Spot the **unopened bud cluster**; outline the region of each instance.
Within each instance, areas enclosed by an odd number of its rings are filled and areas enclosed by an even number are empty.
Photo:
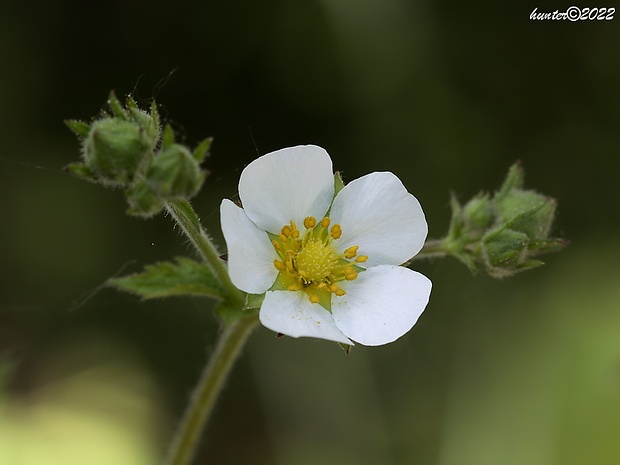
[[[151,105],[150,112],[141,110],[132,98],[128,96],[125,108],[112,92],[108,100],[110,113],[104,113],[102,117],[89,124],[81,121],[69,120],[64,123],[80,138],[82,149],[82,162],[67,165],[67,171],[84,179],[110,187],[119,187],[125,189],[130,214],[147,217],[157,214],[168,201],[190,198],[198,192],[206,176],[206,172],[200,168],[200,164],[206,156],[212,139],[204,140],[195,151],[191,152],[185,147],[175,142],[172,129],[167,125],[162,131],[155,103]]]
[[[556,200],[523,187],[524,173],[519,163],[511,167],[502,187],[492,196],[487,193],[481,193],[462,206],[453,197],[452,202],[453,215],[449,233],[442,243],[443,249],[463,262],[474,272],[483,272],[494,277],[505,277],[520,271],[539,266],[544,263],[535,257],[561,249],[566,244],[565,240],[549,237],[556,210]]]

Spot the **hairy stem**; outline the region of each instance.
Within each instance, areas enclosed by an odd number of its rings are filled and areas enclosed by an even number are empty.
[[[227,326],[221,335],[214,352],[192,396],[190,403],[180,424],[170,449],[166,465],[190,465],[194,457],[200,441],[200,437],[223,385],[248,336],[258,323],[257,312],[239,319]]]
[[[229,301],[234,304],[243,305],[245,298],[244,294],[237,288],[234,285],[230,279],[226,265],[220,258],[217,250],[202,227],[200,223],[197,215],[188,201],[183,200],[169,202],[166,206],[167,210],[193,244],[201,256],[209,265],[227,291]]]
[[[411,259],[411,261],[418,259],[431,258],[435,258],[442,257],[446,255],[450,255],[452,251],[450,250],[445,239],[440,239],[438,240],[427,240],[422,248],[418,254]]]

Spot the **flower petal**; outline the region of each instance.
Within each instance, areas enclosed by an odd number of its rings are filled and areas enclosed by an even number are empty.
[[[408,192],[400,180],[392,172],[375,172],[352,181],[341,190],[334,200],[330,214],[332,224],[339,223],[342,228],[342,237],[333,243],[340,253],[353,244],[359,246],[358,254],[368,256],[368,260],[360,266],[369,267],[386,264],[399,265],[413,257],[421,250],[427,235],[427,225],[423,211],[417,199]]]
[[[430,280],[423,275],[404,267],[385,265],[371,268],[360,273],[355,281],[344,281],[338,285],[346,291],[346,295],[332,298],[332,313],[337,327],[347,336],[361,344],[372,346],[385,344],[394,341],[409,331],[418,319],[428,302],[432,285]]]
[[[349,344],[353,344],[337,327],[330,313],[321,306],[310,302],[307,294],[301,291],[290,291],[268,291],[259,313],[259,317],[262,324],[273,331],[293,337],[314,337]]]
[[[260,228],[275,234],[279,233],[282,227],[292,219],[299,227],[303,227],[303,219],[308,216],[322,218],[329,208],[334,192],[334,181],[331,159],[325,150],[317,146],[308,145],[287,148],[266,154],[250,163],[242,172],[239,183],[239,194],[247,216]]]
[[[278,273],[273,263],[278,257],[266,232],[258,228],[247,216],[244,210],[238,207],[230,200],[224,199],[221,204],[221,224],[228,251],[228,271],[234,285],[247,293],[261,294],[271,287],[275,280]]]

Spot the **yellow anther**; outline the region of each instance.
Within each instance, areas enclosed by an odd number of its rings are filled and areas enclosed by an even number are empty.
[[[276,250],[280,251],[281,249],[280,243],[277,242],[279,241],[274,240],[273,239],[272,244]]]
[[[330,224],[330,220],[329,217],[324,217],[321,221],[321,225],[323,228],[327,228]]]
[[[340,289],[338,285],[334,283],[332,284],[331,284],[329,288],[330,292],[337,293]]]
[[[346,294],[346,293],[343,289],[339,289],[334,293],[338,296],[342,296]]]
[[[304,226],[306,229],[310,229],[316,226],[316,220],[314,217],[310,216],[309,216],[304,219]]]
[[[288,271],[293,272],[294,270],[293,264],[291,260],[288,260],[286,263],[287,269]]]
[[[292,229],[291,236],[292,238],[296,239],[298,238],[300,234],[299,230],[295,229],[293,231]]]
[[[288,238],[289,236],[290,238],[292,230],[291,227],[285,225],[281,230],[281,234]]]
[[[307,279],[307,274],[306,272],[302,270],[298,270],[298,273],[302,278]]]
[[[359,249],[359,246],[352,246],[348,248],[347,248],[344,253],[345,258],[351,259],[351,258],[355,257],[356,254],[358,249]]]
[[[317,285],[316,284],[316,288],[320,290],[321,289],[322,289],[326,287],[326,283],[324,282],[322,282]]]
[[[295,251],[294,251],[290,249],[289,249],[285,251],[285,254],[290,258],[291,258],[295,255]]]
[[[357,257],[355,261],[359,263],[362,263],[367,261],[369,256],[361,255]]]
[[[290,220],[290,226],[292,230],[297,230],[296,224],[295,224],[293,220]]]
[[[289,286],[288,285],[288,290],[291,291],[298,291],[299,289],[299,287],[297,285],[293,284]]]
[[[345,279],[350,281],[352,280],[355,280],[357,278],[358,274],[354,269],[350,267],[347,267],[344,269]]]
[[[279,236],[279,237],[282,242],[286,242],[288,238],[284,234],[280,233]]]
[[[340,238],[342,234],[342,230],[339,224],[335,224],[331,229],[331,236],[335,239],[336,239]]]
[[[284,264],[282,261],[278,260],[274,260],[274,267],[279,271],[284,269]]]
[[[317,295],[311,294],[309,297],[310,302],[315,304],[319,302],[319,297]]]

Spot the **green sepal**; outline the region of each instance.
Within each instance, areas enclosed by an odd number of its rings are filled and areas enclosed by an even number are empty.
[[[123,120],[128,120],[128,116],[121,103],[113,91],[111,91],[108,98],[107,103],[112,111],[113,116],[119,118]]]
[[[193,153],[193,157],[198,163],[202,163],[207,156],[214,138],[210,137],[203,140],[196,148]]]
[[[172,128],[169,124],[166,124],[163,131],[162,142],[162,149],[165,149],[171,146],[175,143],[175,139],[174,132]]]
[[[69,173],[83,180],[90,181],[88,182],[98,183],[99,181],[95,174],[83,163],[73,163],[65,166],[64,170]]]
[[[75,134],[79,137],[84,138],[88,136],[90,129],[90,125],[82,121],[78,120],[72,120],[64,120],[65,125]]]
[[[243,308],[244,310],[255,309],[260,309],[265,298],[265,293],[261,294],[247,294],[245,304]]]
[[[160,262],[146,266],[143,272],[109,280],[108,284],[118,289],[139,295],[143,299],[147,299],[186,295],[208,297],[220,300],[225,300],[226,292],[221,286],[209,267],[186,257],[177,257],[175,262]]]
[[[334,198],[345,186],[341,174],[338,170],[337,172],[334,173]]]
[[[236,305],[231,305],[227,302],[220,302],[216,307],[216,312],[222,321],[226,326],[232,323],[240,318],[247,316],[252,313],[256,312],[259,310],[254,308],[250,309],[241,308]]]
[[[353,346],[352,345],[339,342],[337,344],[343,349],[346,355],[350,355],[351,350]]]

